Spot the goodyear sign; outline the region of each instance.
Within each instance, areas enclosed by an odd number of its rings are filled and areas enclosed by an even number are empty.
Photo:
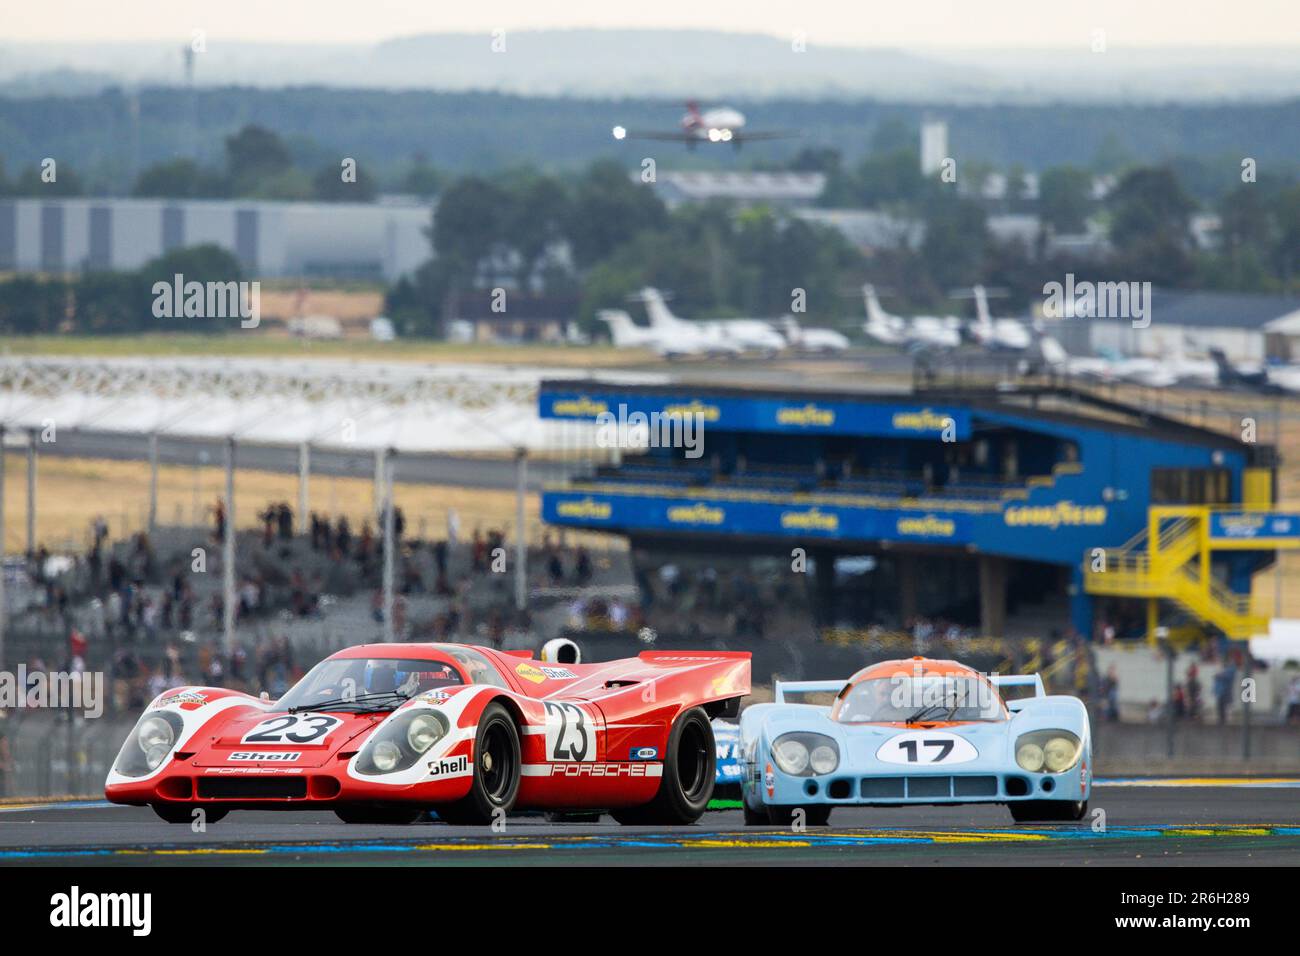
[[[1221,546],[1232,543],[1265,546],[1285,546],[1300,547],[1300,514],[1293,514],[1266,512],[1215,512],[1210,514],[1209,535],[1214,544]]]
[[[547,523],[635,534],[642,532],[690,535],[700,534],[801,541],[819,539],[855,542],[887,541],[964,549],[1073,566],[1085,549],[1131,534],[1128,524],[1136,517],[1111,507],[1066,501],[1040,504],[1017,502],[999,508],[947,510],[935,501],[920,509],[900,501],[897,507],[864,503],[801,502],[796,500],[688,497],[637,490],[555,489],[543,493],[542,516]],[[1252,542],[1276,540],[1241,538],[1243,549]],[[1300,548],[1300,516],[1296,516],[1297,544]]]
[[[623,531],[647,530],[730,534],[790,538],[818,538],[857,540],[921,540],[958,545],[970,541],[973,516],[820,504],[812,506],[772,501],[690,500],[640,493],[625,494],[552,490],[543,494],[542,515],[546,522],[571,526],[602,527]]]
[[[920,516],[901,517],[897,519],[895,527],[899,536],[910,537],[945,539],[953,538],[956,534],[956,521],[949,517],[940,517],[933,514]]]
[[[800,530],[838,532],[840,525],[837,513],[824,511],[815,507],[807,510],[794,510],[781,512],[781,528],[788,530]]]
[[[1105,505],[1080,505],[1070,501],[1061,501],[1053,503],[1038,505],[1016,505],[1006,508],[1003,515],[1005,524],[1011,527],[1036,527],[1056,529],[1061,527],[1100,526],[1106,523],[1108,511]]]
[[[802,406],[779,408],[776,413],[776,420],[778,424],[809,428],[828,428],[834,425],[836,417],[835,411],[831,408],[809,403]]]
[[[543,417],[564,418],[593,419],[601,414],[610,411],[607,403],[601,400],[593,399],[585,395],[572,395],[555,398],[550,402],[550,415],[543,414]]]
[[[557,516],[564,518],[599,520],[608,520],[612,513],[612,505],[607,501],[597,501],[589,496],[579,500],[569,500],[561,502],[557,505]]]
[[[671,507],[667,509],[667,519],[671,524],[686,525],[704,525],[719,526],[723,524],[726,514],[723,508],[709,506],[703,503],[696,503],[691,505]]]
[[[698,394],[668,394],[645,391],[565,391],[544,387],[539,394],[539,415],[544,418],[594,421],[601,413],[694,417],[722,431],[880,436],[964,440],[971,435],[971,411],[967,408],[894,401],[876,402],[850,399],[802,400],[797,402],[762,396],[714,396]]]

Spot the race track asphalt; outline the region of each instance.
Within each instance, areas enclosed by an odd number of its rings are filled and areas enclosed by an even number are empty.
[[[426,821],[406,827],[342,825],[330,812],[236,812],[201,833],[159,821],[149,809],[114,806],[98,801],[0,807],[0,866],[61,865],[558,865],[1003,865],[1178,866],[1300,865],[1300,780],[1242,781],[1164,780],[1103,784],[1095,788],[1089,817],[1078,825],[1015,825],[1004,807],[836,809],[829,827],[794,830],[744,826],[739,809],[710,811],[695,827],[621,827],[606,816],[598,823],[550,823],[535,814],[510,816],[503,832]]]

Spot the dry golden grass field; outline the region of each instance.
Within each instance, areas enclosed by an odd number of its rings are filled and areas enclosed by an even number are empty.
[[[147,515],[149,470],[147,463],[47,457],[38,460],[37,540],[54,550],[85,548],[92,520],[102,514],[115,538],[144,526]],[[423,519],[429,535],[445,535],[448,509],[455,509],[460,519],[461,536],[468,539],[475,527],[513,530],[515,518],[514,492],[398,483],[395,488],[396,501],[407,517],[409,533],[418,534]],[[215,467],[160,466],[158,522],[165,525],[201,522],[211,524],[211,508],[224,491],[224,471]],[[373,515],[373,484],[369,479],[316,476],[310,483],[310,508],[333,516],[347,515],[355,532]],[[286,501],[297,509],[297,476],[241,469],[236,478],[236,526],[261,527],[256,515],[270,502]],[[23,454],[6,455],[5,484],[6,548],[9,553],[22,553],[26,543],[26,462]],[[539,533],[538,502],[535,494],[526,500],[526,520],[531,538]]]

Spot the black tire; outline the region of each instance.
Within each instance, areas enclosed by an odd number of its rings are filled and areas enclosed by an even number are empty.
[[[761,807],[756,810],[750,807],[749,803],[744,801],[742,809],[744,822],[745,826],[767,826],[770,822],[765,808]]]
[[[398,806],[382,807],[358,806],[354,807],[336,807],[334,813],[345,824],[368,825],[410,825],[425,815],[425,809],[417,807]]]
[[[167,823],[176,824],[192,824],[194,820],[193,811],[198,808],[192,804],[182,804],[167,803],[163,804],[152,804],[151,807],[158,816]],[[230,811],[225,808],[202,807],[205,823],[216,823],[223,819]]]
[[[1034,800],[1011,803],[1008,806],[1014,821],[1018,823],[1049,822],[1071,822],[1081,820],[1086,814],[1088,806],[1087,801],[1066,801]]]
[[[703,709],[695,708],[680,715],[670,731],[659,789],[651,801],[641,806],[615,810],[610,813],[622,825],[687,825],[695,823],[705,812],[712,794],[716,773],[716,748],[711,724]]]
[[[804,813],[804,823],[808,826],[824,826],[828,824],[832,808],[827,805],[811,805],[807,806],[768,806],[767,811],[767,822],[772,825],[785,827],[793,825],[796,811],[801,809]]]
[[[434,808],[440,818],[450,824],[463,825],[490,825],[498,812],[509,813],[517,800],[521,771],[521,751],[518,731],[511,713],[500,703],[491,703],[485,709],[477,727],[473,751],[474,769],[469,793],[459,801]]]

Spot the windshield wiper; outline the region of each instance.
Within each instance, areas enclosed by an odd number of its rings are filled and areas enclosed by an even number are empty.
[[[919,722],[930,712],[944,706],[940,704],[931,704],[922,708],[906,718],[905,723],[915,723]]]
[[[403,702],[410,699],[410,695],[400,690],[394,690],[356,695],[349,698],[339,698],[311,704],[296,705],[286,709],[290,713],[297,713],[305,711],[318,711],[334,709],[360,704],[377,698],[384,699],[395,697]],[[372,710],[381,710],[386,708],[368,708]]]

